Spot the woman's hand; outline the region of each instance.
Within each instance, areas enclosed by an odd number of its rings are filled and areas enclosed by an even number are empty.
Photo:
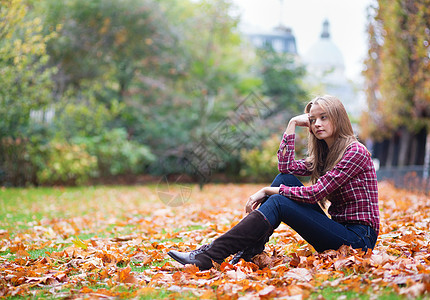
[[[310,127],[309,116],[307,113],[305,114],[303,114],[293,117],[290,122],[295,122],[295,125],[298,126],[306,127]]]
[[[289,122],[287,127],[285,131],[288,134],[293,134],[295,131],[295,127],[297,126],[306,127],[310,128],[309,115],[307,114],[302,114],[292,118]]]
[[[266,197],[266,193],[264,188],[263,188],[251,196],[249,198],[246,204],[245,211],[246,209],[246,213],[249,213],[254,210],[258,207],[260,203],[264,201]]]
[[[261,203],[265,201],[267,197],[275,194],[279,194],[280,188],[281,187],[265,187],[260,190],[251,196],[250,196],[248,201],[247,201],[245,209],[247,214],[248,213],[249,213],[257,208]]]

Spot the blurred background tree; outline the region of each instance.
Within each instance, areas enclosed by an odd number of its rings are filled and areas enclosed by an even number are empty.
[[[271,47],[266,47],[258,51],[261,63],[260,73],[263,80],[263,94],[269,96],[276,106],[275,110],[288,111],[292,116],[304,110],[303,104],[307,99],[307,92],[303,87],[302,81],[306,72],[305,67],[297,63],[297,61],[294,55],[275,52]]]
[[[6,0],[0,2],[0,134],[0,182],[8,182],[14,185],[21,185],[27,182],[35,181],[36,171],[32,163],[32,148],[35,143],[43,142],[47,137],[47,130],[43,123],[43,118],[36,122],[31,117],[31,113],[47,110],[52,103],[52,91],[54,84],[51,78],[56,69],[48,65],[49,57],[46,48],[48,42],[56,36],[54,31],[48,34],[43,34],[43,21],[40,17],[29,18],[29,7],[21,0]]]
[[[380,157],[383,166],[423,164],[423,155],[418,152],[424,147],[419,147],[430,131],[430,64],[429,60],[430,24],[430,8],[429,1],[425,0],[416,1],[404,0],[389,1],[379,0],[377,5],[370,10],[368,31],[369,35],[369,50],[364,73],[366,80],[366,88],[369,110],[363,114],[361,123],[364,137],[372,137],[378,142],[384,141],[387,149]]]
[[[120,176],[161,175],[185,172],[182,163],[198,144],[209,145],[212,132],[252,92],[262,95],[265,102],[273,101],[275,108],[257,138],[240,146],[253,148],[271,137],[271,131],[283,126],[290,113],[296,112],[305,94],[300,81],[305,72],[291,57],[279,54],[270,49],[258,53],[243,41],[237,27],[239,19],[230,15],[232,4],[226,0],[187,1],[169,0],[162,1],[148,0],[97,0],[93,1],[75,0],[53,1],[14,0],[1,2],[0,34],[0,68],[3,74],[0,87],[1,138],[0,183],[4,185],[47,184],[82,184],[98,178],[107,179]],[[234,155],[225,155],[219,147],[211,147],[222,158],[212,172],[226,172],[236,178],[244,164],[239,151]]]

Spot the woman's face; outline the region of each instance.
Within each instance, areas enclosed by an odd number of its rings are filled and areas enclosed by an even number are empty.
[[[329,148],[330,148],[334,141],[334,127],[332,122],[329,118],[327,113],[322,109],[320,105],[316,104],[313,104],[309,112],[310,129],[317,139],[324,140],[327,144]]]

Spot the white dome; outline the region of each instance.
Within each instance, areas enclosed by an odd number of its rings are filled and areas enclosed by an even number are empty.
[[[335,44],[330,40],[329,25],[328,21],[323,22],[323,30],[320,39],[310,49],[303,58],[304,63],[306,64],[307,74],[306,81],[310,83],[314,90],[321,94],[327,94],[336,95],[343,102],[348,113],[358,118],[362,110],[363,106],[361,101],[357,101],[357,96],[353,85],[348,80],[345,75],[345,67],[343,55]]]
[[[339,49],[330,39],[329,24],[327,20],[323,24],[323,29],[320,40],[311,47],[304,57],[304,62],[307,66],[308,72],[312,73],[313,76],[320,77],[326,77],[327,80],[339,80],[344,78],[345,65],[343,56]]]
[[[306,54],[304,58],[306,64],[310,65],[314,67],[322,67],[337,68],[344,69],[345,67],[344,60],[342,54],[338,48],[330,39],[326,38],[322,38],[315,44],[314,44]]]

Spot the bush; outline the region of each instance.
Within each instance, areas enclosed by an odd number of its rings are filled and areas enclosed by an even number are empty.
[[[22,186],[36,182],[36,169],[30,160],[29,150],[29,143],[28,139],[24,139],[18,138],[14,139],[10,137],[5,137],[0,140],[0,185],[5,186]]]
[[[46,184],[83,184],[87,182],[89,178],[97,176],[97,158],[89,154],[86,150],[85,145],[75,145],[64,142],[52,142],[45,147],[45,149],[41,149],[42,155],[38,157],[44,157],[44,159],[38,162],[39,166],[37,174],[38,182]]]
[[[241,177],[247,180],[250,180],[258,182],[271,182],[279,172],[278,169],[277,150],[278,151],[281,138],[278,134],[274,134],[269,139],[262,143],[262,146],[249,150],[241,150],[241,158],[243,166],[240,172]],[[306,150],[306,137],[307,133],[304,129],[296,133],[296,141],[295,146],[296,158],[304,157]]]
[[[277,161],[277,151],[279,147],[280,140],[278,135],[273,135],[272,137],[264,142],[263,143],[261,148],[256,148],[249,150],[241,150],[241,159],[243,163],[243,166],[240,172],[241,177],[245,178],[249,180],[260,182],[270,182],[278,174]]]
[[[83,99],[74,99],[72,94],[65,98],[57,106],[56,114],[54,122],[56,137],[57,139],[70,141],[75,137],[97,136],[102,134],[109,127],[116,116],[115,112],[109,109],[103,104],[97,102],[91,90],[89,92],[83,95]]]
[[[155,156],[151,152],[148,147],[141,145],[136,142],[127,139],[127,133],[125,129],[121,128],[117,128],[109,131],[106,131],[100,135],[91,137],[79,137],[73,138],[74,143],[81,145],[85,145],[89,153],[97,158],[99,174],[102,176],[117,175],[124,174],[129,172],[136,174],[144,172],[149,163],[155,160]]]

